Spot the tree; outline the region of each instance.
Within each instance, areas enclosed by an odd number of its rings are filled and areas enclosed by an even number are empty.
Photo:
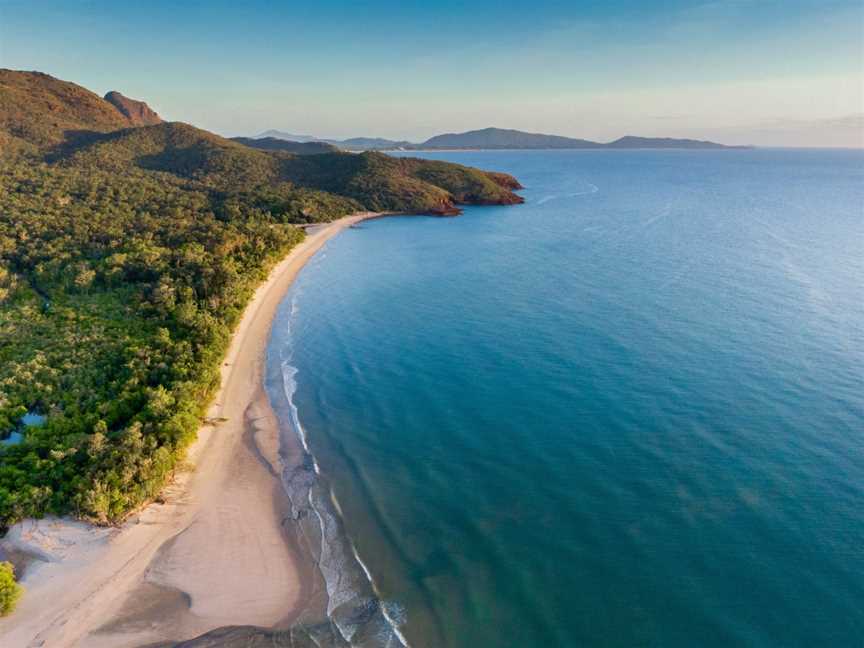
[[[9,562],[0,562],[0,616],[5,616],[9,614],[14,610],[17,603],[23,593],[23,587],[16,582],[13,565]]]
[[[95,271],[91,269],[85,264],[80,264],[74,279],[74,285],[80,290],[85,290],[91,285],[96,275]]]

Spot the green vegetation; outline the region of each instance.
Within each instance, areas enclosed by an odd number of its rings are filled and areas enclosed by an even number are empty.
[[[303,155],[326,153],[340,151],[337,147],[330,143],[313,141],[314,142],[298,142],[270,137],[255,138],[237,137],[233,137],[232,141],[254,148],[265,150],[278,150]]]
[[[23,589],[21,585],[16,582],[13,565],[8,562],[0,562],[0,616],[5,616],[14,611],[18,601],[23,593]]]
[[[28,431],[23,442],[0,450],[0,523],[7,525],[22,517],[68,512],[103,522],[114,520],[157,493],[196,431],[205,406],[218,382],[218,368],[231,332],[255,286],[261,281],[269,267],[303,236],[281,216],[264,211],[239,198],[226,199],[185,185],[170,175],[131,170],[123,174],[8,160],[0,166],[0,264],[11,287],[0,309],[0,421],[9,426],[27,409],[48,414],[46,424]]]
[[[255,149],[182,123],[164,123],[158,125],[124,130],[100,136],[70,151],[62,151],[56,159],[59,164],[115,172],[133,167],[169,173],[213,189],[238,192],[263,191],[276,194],[287,188],[307,187],[353,199],[356,207],[379,211],[439,212],[452,209],[458,204],[514,204],[522,201],[511,189],[520,187],[514,178],[505,174],[490,173],[456,164],[410,158],[395,158],[376,152],[354,154],[337,152],[312,155],[297,155],[281,151]]]
[[[523,200],[510,190],[520,188],[518,181],[506,174],[491,173],[456,164],[412,158],[395,158],[376,151],[359,154],[339,153],[287,158],[282,165],[283,177],[293,182],[354,198],[371,210],[442,213],[452,211],[457,204],[518,204]]]
[[[381,154],[326,153],[301,157],[285,151],[257,150],[182,123],[164,123],[132,129],[112,115],[113,105],[79,87],[37,73],[0,72],[0,438],[13,431],[26,411],[45,414],[45,424],[27,430],[22,443],[0,446],[0,530],[25,517],[69,513],[102,523],[114,522],[158,493],[192,440],[219,381],[219,367],[231,334],[252,292],[275,262],[304,236],[296,224],[328,221],[361,209],[448,213],[458,203],[512,203],[522,200],[509,190],[519,186],[512,177],[439,162],[391,158]]]

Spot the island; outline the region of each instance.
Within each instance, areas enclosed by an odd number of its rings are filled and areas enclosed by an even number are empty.
[[[274,140],[326,144],[345,150],[397,150],[401,151],[420,150],[537,150],[556,149],[560,150],[583,149],[733,149],[750,148],[746,146],[729,146],[710,141],[681,138],[625,136],[607,143],[556,135],[531,133],[512,129],[491,127],[459,133],[452,133],[437,135],[419,143],[366,137],[343,139],[321,139],[306,135],[296,135],[276,130],[269,130],[253,138],[243,138],[244,142],[269,142]]]

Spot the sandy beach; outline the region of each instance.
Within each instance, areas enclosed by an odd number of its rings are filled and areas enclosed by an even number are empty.
[[[187,457],[187,464],[157,502],[150,504],[117,528],[102,528],[65,518],[21,521],[0,543],[0,547],[20,565],[27,564],[20,579],[27,591],[15,613],[0,621],[0,645],[11,648],[85,646],[89,648],[137,646],[188,639],[222,626],[247,625],[281,628],[315,612],[309,606],[320,605],[321,594],[314,566],[297,547],[298,540],[283,524],[288,506],[279,477],[282,463],[300,450],[280,447],[278,426],[263,386],[265,352],[271,326],[278,304],[302,267],[326,241],[350,225],[381,214],[361,213],[308,230],[306,239],[275,267],[249,303],[222,365],[222,383],[209,411],[209,423],[203,426]]]

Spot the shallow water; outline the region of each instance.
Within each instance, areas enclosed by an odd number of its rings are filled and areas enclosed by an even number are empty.
[[[431,156],[513,173],[525,184],[525,206],[473,208],[456,219],[404,217],[368,222],[337,237],[306,267],[283,305],[271,344],[269,392],[283,401],[281,363],[296,368],[294,402],[314,454],[343,511],[346,530],[393,616],[414,646],[470,647],[629,646],[780,646],[859,645],[864,634],[864,171],[864,153],[849,151],[744,150],[740,151],[601,151],[440,153]]]
[[[17,430],[13,430],[4,438],[0,438],[0,445],[13,445],[21,442],[24,437],[24,431],[29,427],[39,426],[43,424],[46,417],[42,415],[32,412],[28,412],[21,417]]]

